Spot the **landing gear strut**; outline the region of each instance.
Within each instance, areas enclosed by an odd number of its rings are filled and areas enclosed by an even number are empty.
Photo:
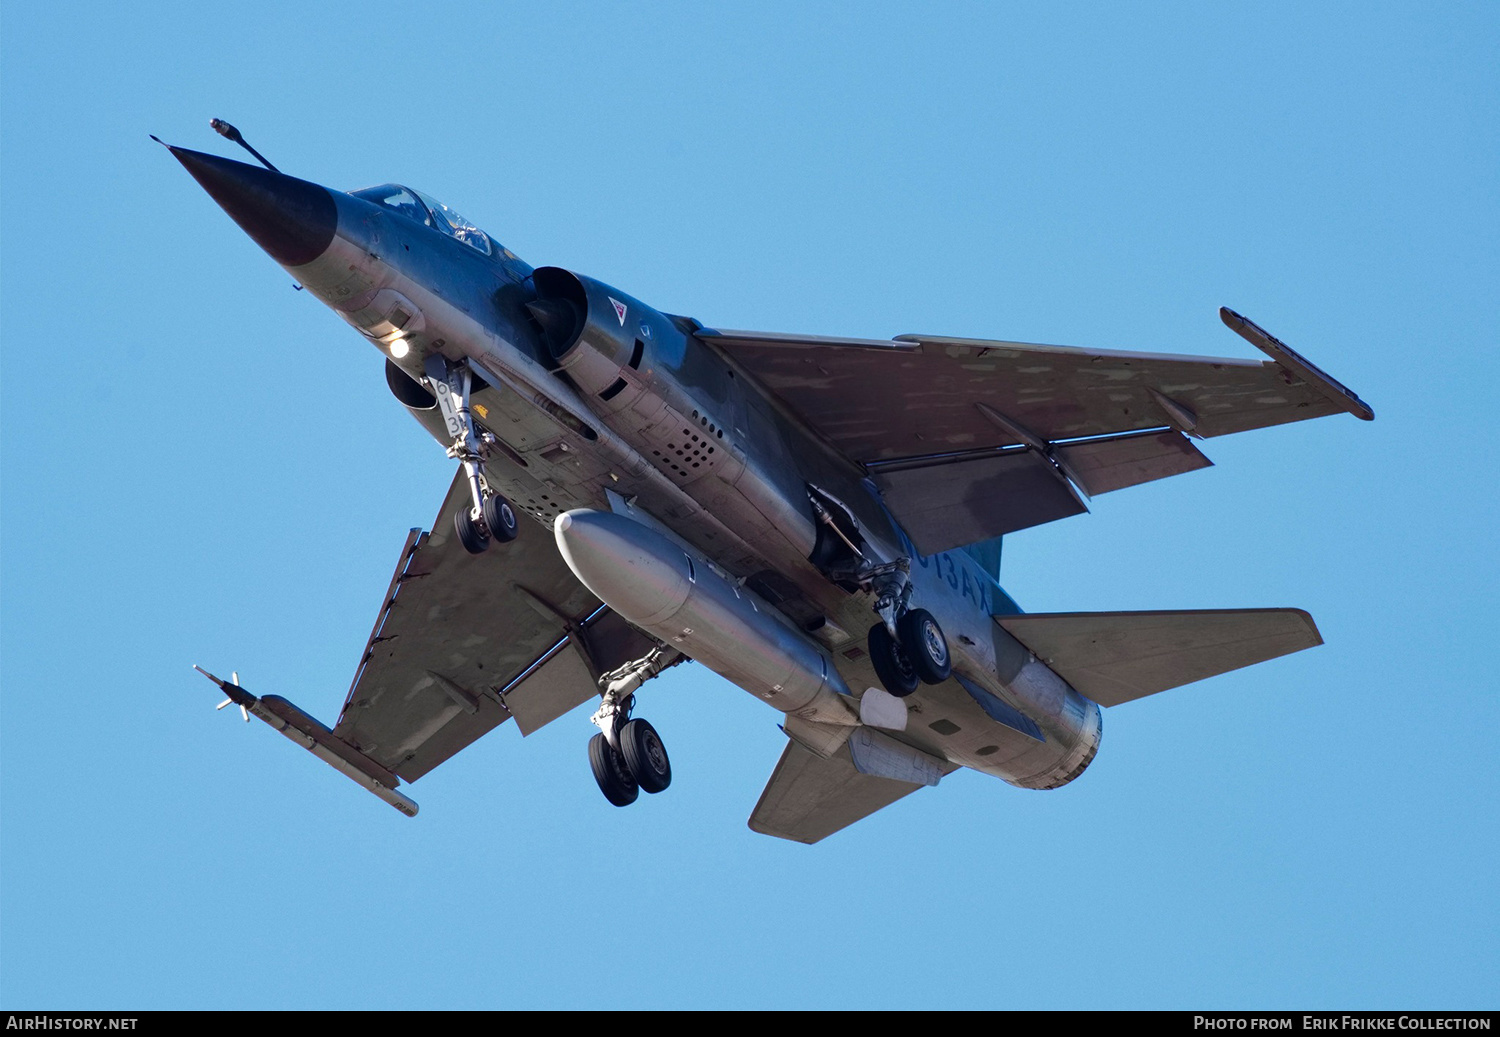
[[[447,449],[447,455],[461,462],[471,491],[471,508],[455,515],[455,532],[464,549],[472,554],[483,553],[492,540],[507,542],[517,537],[518,525],[514,511],[507,500],[488,486],[484,471],[484,448],[474,425],[470,408],[472,373],[467,363],[454,363],[435,353],[428,356],[424,364],[424,370],[453,442]]]

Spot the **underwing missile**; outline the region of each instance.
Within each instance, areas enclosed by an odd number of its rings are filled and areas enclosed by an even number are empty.
[[[257,697],[233,682],[223,680],[195,665],[194,668],[216,684],[229,695],[229,700],[307,750],[407,816],[417,816],[418,804],[394,788],[401,782],[398,777],[335,735],[326,726],[286,699],[273,695]]]

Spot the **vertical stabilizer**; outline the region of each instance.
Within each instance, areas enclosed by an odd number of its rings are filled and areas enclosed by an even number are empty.
[[[980,563],[988,574],[998,583],[1000,574],[1002,537],[996,537],[972,544],[962,548]]]

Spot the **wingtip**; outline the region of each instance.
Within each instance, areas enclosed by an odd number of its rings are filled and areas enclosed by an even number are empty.
[[[1243,327],[1252,323],[1240,314],[1226,306],[1219,306],[1219,315],[1222,322],[1232,330],[1238,331]]]
[[[1364,421],[1374,421],[1374,410],[1354,392],[1253,321],[1222,305],[1219,312],[1223,323],[1282,367],[1290,370],[1313,385],[1324,395],[1345,411]]]

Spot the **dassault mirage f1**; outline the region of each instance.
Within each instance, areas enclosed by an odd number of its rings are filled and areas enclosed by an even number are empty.
[[[589,764],[604,797],[619,807],[669,787],[673,772],[661,736],[635,712],[646,682],[667,668],[693,659],[780,712],[786,747],[748,821],[753,831],[811,844],[964,766],[1027,789],[1056,789],[1081,775],[1101,745],[1102,709],[1322,643],[1311,616],[1296,608],[1025,614],[998,584],[1002,535],[1087,511],[1088,497],[1207,467],[1202,439],[1343,412],[1370,421],[1374,412],[1352,392],[1250,320],[1223,308],[1221,320],[1266,356],[1261,360],[1192,357],[913,334],[878,341],[721,329],[658,310],[616,288],[562,267],[531,267],[459,213],[424,193],[394,183],[344,193],[252,164],[171,146],[175,158],[260,247],[379,351],[391,392],[454,463],[457,473],[431,531],[409,532],[336,724],[329,728],[286,700],[209,675],[237,704],[409,816],[418,808],[401,789],[511,718],[524,736],[593,701]],[[215,120],[221,134],[243,145],[239,132]]]

